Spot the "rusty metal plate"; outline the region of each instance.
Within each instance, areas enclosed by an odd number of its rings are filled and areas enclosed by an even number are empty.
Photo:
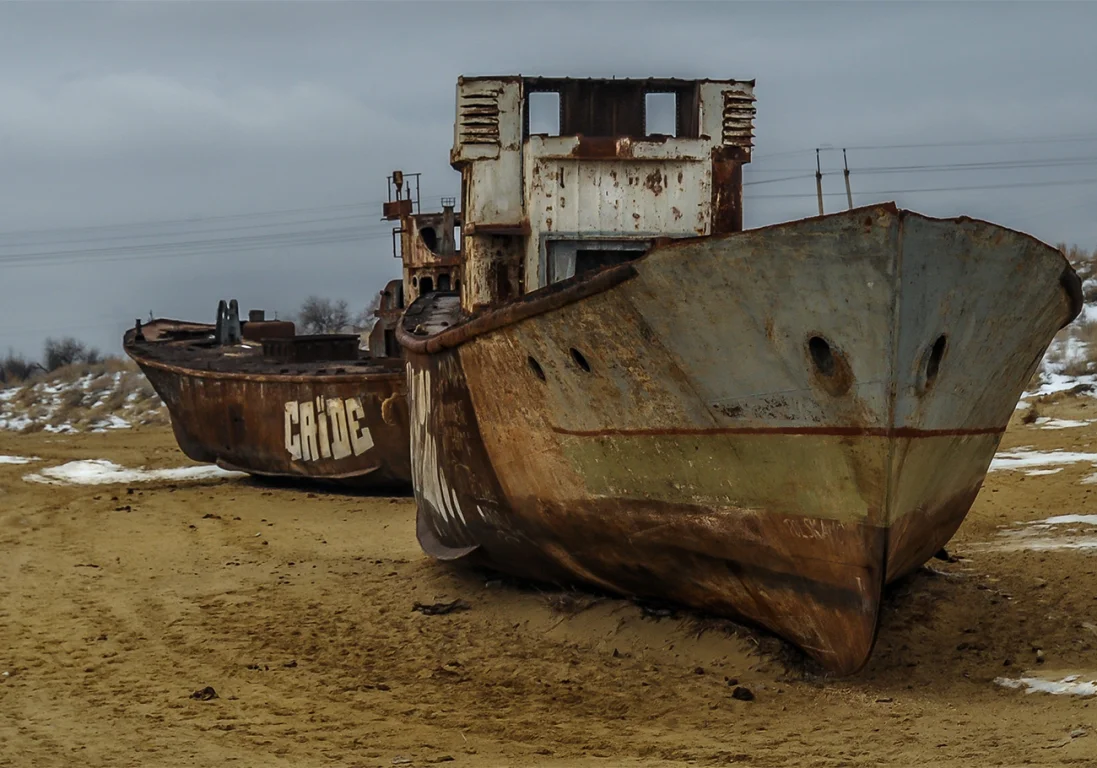
[[[139,365],[167,407],[179,446],[188,457],[257,475],[330,481],[362,488],[410,492],[410,458],[405,375],[401,359],[275,363],[264,360],[258,348],[245,344],[221,349],[198,339],[200,324],[184,324],[190,341],[141,341],[132,328],[124,337],[124,350]],[[154,321],[144,327],[142,336],[170,339],[172,321]]]

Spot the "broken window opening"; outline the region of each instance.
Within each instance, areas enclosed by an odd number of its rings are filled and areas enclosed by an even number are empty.
[[[555,240],[548,243],[548,257],[547,274],[548,282],[553,283],[609,266],[624,263],[642,256],[651,245],[645,240],[593,240],[581,241]]]
[[[678,136],[678,115],[677,94],[672,92],[650,92],[645,94],[645,135],[650,136],[655,135]]]
[[[433,252],[437,251],[437,233],[433,227],[422,227],[420,230],[420,236],[427,247]]]
[[[420,293],[421,295],[429,293],[433,291],[433,280],[430,276],[425,276],[420,279],[419,284]]]
[[[438,275],[438,291],[450,292],[450,275],[447,273],[442,273]]]
[[[560,93],[547,91],[530,93],[527,98],[528,130],[529,135],[540,134],[551,136],[560,136]]]

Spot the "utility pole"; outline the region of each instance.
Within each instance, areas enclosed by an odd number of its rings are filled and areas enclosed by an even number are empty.
[[[819,147],[816,150],[817,167],[816,178],[817,188],[818,208],[820,216],[824,215],[822,184],[822,177],[819,152],[820,153]]]
[[[843,148],[844,175],[847,197],[848,209],[852,210],[853,206],[850,181],[850,171],[848,167],[848,162],[846,156],[846,149]]]

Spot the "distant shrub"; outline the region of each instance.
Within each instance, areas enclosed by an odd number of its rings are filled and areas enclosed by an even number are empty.
[[[83,343],[72,337],[57,339],[51,337],[46,339],[44,346],[43,365],[47,371],[51,372],[63,367],[77,363],[96,364],[102,360],[102,356],[98,349],[88,347]]]
[[[381,305],[379,292],[364,309],[356,315],[352,315],[347,300],[333,300],[310,295],[302,304],[296,315],[290,315],[286,319],[294,319],[300,333],[311,334],[321,334],[370,331],[376,319],[372,313]]]
[[[303,303],[297,315],[297,321],[301,331],[306,334],[317,334],[336,333],[340,332],[350,324],[351,319],[348,304],[345,300],[334,301],[316,296],[309,296]]]
[[[0,384],[9,385],[20,383],[29,378],[40,366],[35,362],[14,353],[10,348],[5,358],[0,359]]]

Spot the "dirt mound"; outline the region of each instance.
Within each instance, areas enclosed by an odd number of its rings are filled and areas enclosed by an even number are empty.
[[[71,365],[0,390],[0,429],[21,432],[43,431],[57,433],[102,432],[114,429],[125,429],[135,425],[169,424],[167,411],[144,375],[131,363],[113,360],[105,363]]]

